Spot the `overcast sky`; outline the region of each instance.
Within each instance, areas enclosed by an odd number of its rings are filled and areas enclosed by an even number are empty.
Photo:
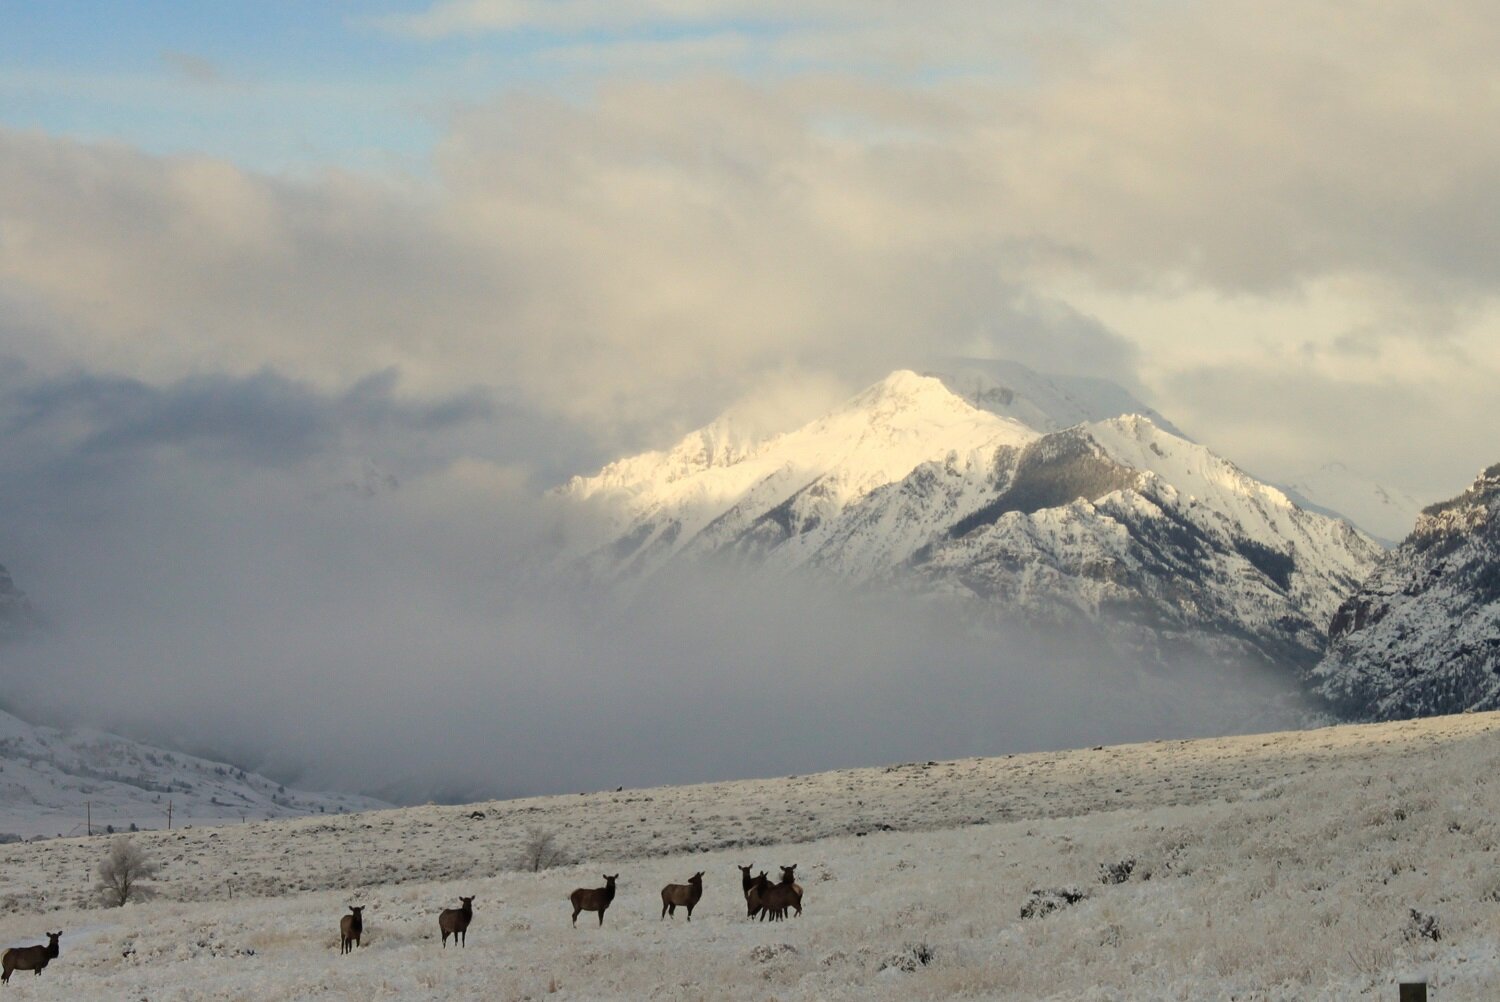
[[[302,640],[344,611],[429,603],[456,624],[491,614],[452,606],[486,581],[501,595],[546,527],[533,508],[538,492],[623,452],[662,445],[728,406],[800,417],[896,367],[940,355],[1011,357],[1043,370],[1111,377],[1204,443],[1260,476],[1286,481],[1335,460],[1427,501],[1455,494],[1500,454],[1492,401],[1500,379],[1500,131],[1493,63],[1500,23],[1492,3],[1283,0],[961,3],[956,0],[481,0],[309,3],[73,2],[6,6],[0,20],[0,559],[55,620],[94,631],[66,653],[28,654],[37,680],[64,669],[151,687],[153,656],[213,660],[198,631],[174,632],[175,610],[248,602],[238,658],[296,660],[266,618],[295,611]],[[111,660],[109,633],[148,624],[131,654]],[[343,591],[374,552],[383,568]],[[104,685],[98,704],[128,702]]]

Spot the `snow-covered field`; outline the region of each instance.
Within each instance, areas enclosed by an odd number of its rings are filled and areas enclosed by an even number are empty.
[[[165,863],[155,900],[110,911],[88,906],[90,876],[108,840],[68,839],[0,847],[0,942],[40,943],[44,930],[63,929],[62,954],[40,977],[18,972],[5,991],[35,999],[719,999],[1395,999],[1399,977],[1428,977],[1436,1000],[1500,997],[1500,714],[1476,714],[1419,721],[836,772],[804,777],[569,796],[139,834],[136,841]],[[736,863],[763,869],[797,863],[806,913],[779,925],[746,921]],[[533,874],[508,869],[528,826],[554,832],[580,863]],[[619,893],[601,929],[587,912],[570,928],[567,892],[619,871]],[[463,894],[477,896],[469,949],[439,948],[436,914]],[[661,886],[707,871],[693,922],[659,920]],[[348,903],[365,905],[365,945],[349,957],[338,954],[338,918]],[[1048,914],[1022,918],[1034,891],[1075,889],[1085,896]]]

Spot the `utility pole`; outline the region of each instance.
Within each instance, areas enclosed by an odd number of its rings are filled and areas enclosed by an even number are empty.
[[[91,801],[86,801],[86,818],[87,834],[91,836],[93,834],[91,820]]]
[[[172,827],[172,801],[169,797],[167,808],[167,827],[170,831]]]

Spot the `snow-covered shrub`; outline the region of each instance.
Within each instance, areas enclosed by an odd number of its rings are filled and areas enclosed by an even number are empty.
[[[95,888],[103,904],[108,907],[119,907],[134,899],[140,899],[151,896],[155,891],[140,882],[156,875],[160,864],[134,843],[129,835],[120,835],[111,842],[109,853],[98,866]]]
[[[926,943],[907,944],[900,952],[888,956],[880,965],[879,971],[896,970],[911,974],[932,963],[936,955],[934,949]]]
[[[1052,889],[1033,890],[1030,897],[1020,911],[1021,919],[1040,918],[1086,899],[1088,895],[1076,887],[1065,887]]]
[[[1425,913],[1413,908],[1408,910],[1410,919],[1404,937],[1409,941],[1414,941],[1418,939],[1427,939],[1435,942],[1441,940],[1441,934],[1438,920],[1435,915]]]
[[[522,841],[516,852],[514,865],[516,869],[531,872],[537,872],[571,862],[566,851],[559,845],[555,832],[535,826],[527,827]]]

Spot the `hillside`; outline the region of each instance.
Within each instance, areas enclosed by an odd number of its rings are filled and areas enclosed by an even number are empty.
[[[140,835],[137,840],[166,863],[156,900],[115,912],[83,907],[88,873],[108,840],[73,839],[0,847],[8,879],[0,941],[35,942],[42,928],[65,929],[62,956],[25,990],[37,999],[126,997],[295,999],[309,997],[638,999],[642,998],[922,999],[964,995],[1013,999],[1392,998],[1397,977],[1428,976],[1452,998],[1490,998],[1500,986],[1500,950],[1490,933],[1500,915],[1500,881],[1491,872],[1500,806],[1500,715],[1474,714],[1395,723],[880,768],[724,784],[611,792]],[[806,913],[781,925],[746,921],[736,864],[797,864]],[[507,869],[529,826],[553,832],[581,863],[533,875]],[[600,929],[587,914],[575,930],[568,923],[567,891],[619,871],[621,892]],[[435,913],[461,893],[477,896],[467,950],[442,951],[437,943]],[[705,894],[692,923],[659,919],[659,887],[705,870]],[[349,958],[337,955],[337,917],[350,902],[366,907],[366,945]]]
[[[169,802],[176,826],[369,810],[387,805],[376,799],[356,795],[315,793],[289,788],[275,781],[227,764],[158,748],[92,728],[57,728],[33,725],[0,710],[0,835],[29,837],[83,834],[90,819],[96,830],[165,827]]]
[[[1425,508],[1410,536],[1384,559],[1361,587],[1342,604],[1330,625],[1328,653],[1313,673],[1317,692],[1352,719],[1385,719],[1500,708],[1500,464],[1484,470],[1459,497]]]

